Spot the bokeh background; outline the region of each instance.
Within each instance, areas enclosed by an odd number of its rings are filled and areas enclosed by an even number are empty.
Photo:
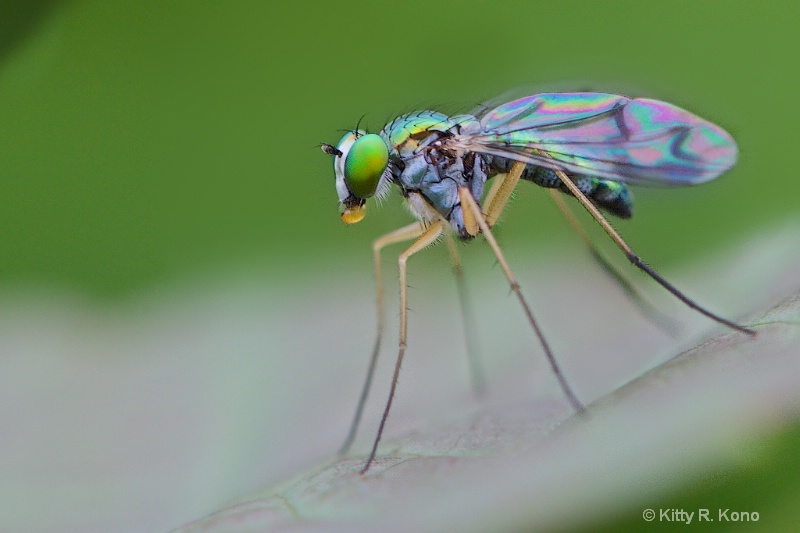
[[[308,274],[321,262],[360,253],[371,238],[408,220],[394,199],[380,215],[374,208],[361,225],[344,229],[338,219],[330,160],[315,147],[321,142],[335,142],[364,115],[364,123],[375,131],[396,114],[422,107],[465,109],[513,88],[585,88],[660,98],[685,107],[729,129],[741,147],[737,168],[716,182],[690,189],[638,191],[635,219],[620,228],[656,265],[678,261],[709,247],[725,247],[754,226],[763,226],[797,210],[798,183],[789,164],[800,103],[797,98],[798,74],[792,66],[797,42],[791,27],[796,3],[769,2],[758,7],[746,2],[637,3],[631,2],[418,3],[387,5],[292,3],[292,7],[261,2],[33,1],[3,2],[0,95],[0,172],[2,184],[0,281],[6,284],[47,282],[112,297],[213,265],[253,261],[286,275]],[[527,189],[504,230],[508,240],[536,247],[569,234],[544,195]]]
[[[111,308],[192,280],[244,276],[291,291],[321,280],[336,284],[354,271],[369,276],[369,241],[409,220],[397,197],[369,207],[365,221],[347,228],[339,220],[330,158],[319,150],[319,142],[333,143],[359,120],[374,132],[396,114],[424,107],[461,112],[511,89],[605,91],[662,99],[680,105],[728,129],[740,145],[740,163],[721,179],[692,189],[636,189],[635,217],[616,226],[651,264],[667,269],[726,248],[799,214],[800,183],[793,169],[797,124],[800,114],[797,23],[800,11],[798,2],[638,2],[342,2],[9,0],[0,4],[0,287],[7,316],[31,294],[40,299],[50,291]],[[571,233],[542,191],[523,185],[498,231],[504,245],[550,256]],[[367,276],[357,305],[371,305],[373,285]],[[441,261],[442,255],[419,259],[420,270]],[[360,329],[369,338],[372,322]]]

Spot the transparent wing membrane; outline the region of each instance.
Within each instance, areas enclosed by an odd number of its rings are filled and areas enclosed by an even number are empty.
[[[563,170],[571,174],[588,175],[639,185],[686,185],[700,183],[716,178],[735,164],[738,151],[735,142],[723,129],[687,111],[668,103],[647,99],[632,99],[622,96],[600,93],[549,93],[524,97],[489,110],[479,118],[480,128],[470,128],[450,140],[455,148],[488,154],[548,168]]]

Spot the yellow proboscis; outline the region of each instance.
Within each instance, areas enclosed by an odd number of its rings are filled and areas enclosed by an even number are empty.
[[[341,214],[342,220],[345,224],[352,224],[356,223],[360,221],[364,218],[365,214],[365,205],[362,205],[351,208],[348,208]]]

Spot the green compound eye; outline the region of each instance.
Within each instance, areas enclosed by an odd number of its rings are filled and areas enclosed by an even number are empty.
[[[346,157],[345,164],[345,182],[351,193],[360,198],[369,198],[375,194],[380,178],[388,163],[388,149],[382,138],[376,134],[366,134],[355,140]]]

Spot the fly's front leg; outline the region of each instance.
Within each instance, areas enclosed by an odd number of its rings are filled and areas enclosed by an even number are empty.
[[[360,474],[366,473],[374,459],[391,406],[396,388],[407,341],[407,271],[406,266],[408,258],[418,252],[432,244],[439,238],[443,231],[443,221],[435,221],[422,232],[414,243],[399,256],[400,298],[400,331],[399,348],[389,395],[371,452]]]
[[[375,240],[372,247],[374,264],[376,288],[376,324],[377,330],[367,374],[357,406],[356,411],[347,436],[339,452],[340,456],[346,454],[349,450],[355,437],[363,412],[364,407],[370,390],[380,349],[383,327],[383,290],[382,286],[380,253],[383,248],[388,245],[417,238],[423,233],[424,227],[419,223],[414,223],[398,229]]]

